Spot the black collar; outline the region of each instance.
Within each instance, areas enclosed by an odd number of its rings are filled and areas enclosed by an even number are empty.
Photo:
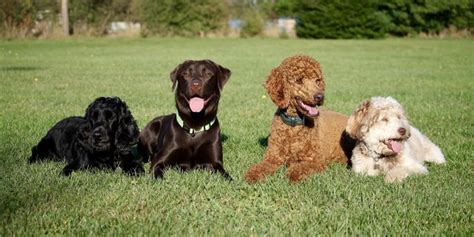
[[[298,116],[290,116],[286,113],[286,109],[282,109],[278,108],[276,113],[278,114],[284,123],[293,127],[294,127],[298,125],[305,125],[305,118],[303,115],[302,117]]]

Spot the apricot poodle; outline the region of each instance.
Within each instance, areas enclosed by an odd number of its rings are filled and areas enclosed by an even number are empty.
[[[263,161],[249,168],[245,177],[248,183],[254,183],[277,171],[283,165],[288,165],[287,176],[293,182],[301,180],[316,172],[321,172],[334,162],[348,163],[355,141],[344,132],[348,118],[348,116],[334,112],[319,110],[324,100],[325,84],[319,63],[314,59],[307,56],[298,55],[287,58],[276,68],[272,70],[264,85],[271,99],[278,107],[273,119],[268,145]]]

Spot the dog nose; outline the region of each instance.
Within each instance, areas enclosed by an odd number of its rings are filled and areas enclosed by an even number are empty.
[[[92,134],[95,139],[99,139],[103,136],[102,135],[99,131],[94,131],[96,132],[92,132],[94,133]]]
[[[193,87],[200,87],[202,83],[200,80],[194,79],[193,78],[192,82],[191,82]]]
[[[398,129],[399,134],[403,136],[406,134],[406,129],[401,127]]]
[[[319,93],[315,95],[314,98],[316,102],[322,102],[324,99],[324,94],[323,93]]]

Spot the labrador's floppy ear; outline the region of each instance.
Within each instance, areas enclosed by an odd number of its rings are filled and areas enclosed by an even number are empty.
[[[351,138],[361,140],[363,136],[367,129],[367,126],[365,122],[367,114],[368,114],[369,108],[371,104],[370,100],[366,100],[359,106],[349,118],[347,122],[346,128],[345,130],[347,133]]]
[[[192,60],[187,60],[177,66],[176,67],[170,74],[170,78],[173,84],[172,85],[172,90],[173,92],[176,87],[176,84],[179,76],[180,70],[181,72],[182,67],[190,62],[192,62]]]
[[[218,86],[221,92],[224,86],[230,78],[231,74],[231,71],[228,69],[216,63],[211,60],[206,60],[207,62],[216,67],[216,74]]]
[[[218,67],[219,72],[220,70],[220,76],[216,79],[218,79],[218,85],[221,92],[224,86],[230,78],[231,74],[231,72],[230,70],[226,68],[221,66],[222,65],[217,65]]]

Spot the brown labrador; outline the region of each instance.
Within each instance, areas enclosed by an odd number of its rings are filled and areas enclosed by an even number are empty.
[[[214,172],[218,172],[228,180],[232,180],[231,176],[224,170],[220,129],[217,117],[218,104],[220,97],[220,93],[231,74],[230,70],[219,65],[209,60],[188,60],[177,66],[170,74],[173,91],[176,87],[175,97],[177,113],[158,117],[149,122],[139,135],[139,144],[138,148],[147,158],[151,158],[151,171],[155,178],[162,178],[166,168],[177,168],[183,171],[195,169],[208,169]]]

